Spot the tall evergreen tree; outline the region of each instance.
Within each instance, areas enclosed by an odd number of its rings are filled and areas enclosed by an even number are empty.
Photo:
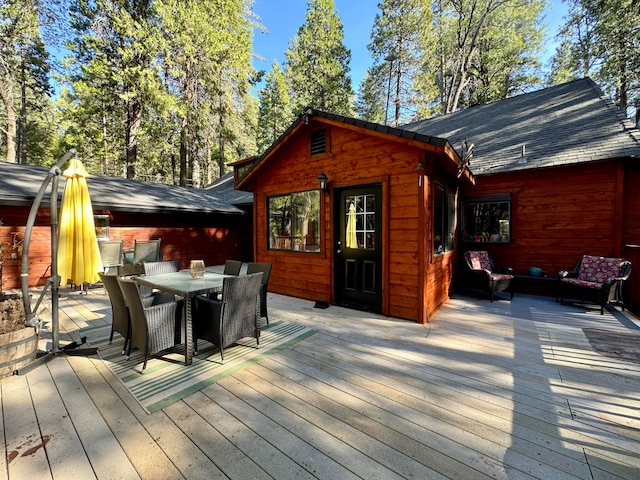
[[[285,52],[286,58],[285,77],[291,92],[294,112],[301,113],[307,106],[345,115],[351,115],[351,105],[353,98],[350,75],[351,52],[343,44],[344,35],[342,23],[335,9],[334,0],[309,0],[305,22],[298,30],[294,38],[290,41],[288,50]]]
[[[4,140],[4,153],[7,162],[16,163],[18,156],[18,143],[22,145],[22,161],[26,161],[27,123],[27,114],[29,103],[28,93],[33,93],[37,97],[49,94],[48,71],[48,58],[39,31],[40,24],[38,16],[40,2],[36,0],[0,0],[0,98],[4,111],[5,120],[0,135]],[[19,118],[21,120],[22,128],[19,136],[18,131]]]
[[[555,82],[559,74],[559,66],[563,65],[566,71],[565,76],[592,76],[623,111],[640,102],[640,10],[634,0],[575,0],[571,4],[569,17],[561,32],[561,39],[569,45],[556,52],[550,79]]]
[[[246,135],[238,135],[242,130],[251,82],[255,75],[251,65],[252,34],[255,20],[250,11],[251,0],[197,1],[158,0],[158,9],[164,44],[162,58],[168,90],[175,96],[180,135],[180,184],[185,185],[189,174],[195,187],[211,178],[209,159],[215,160],[219,176],[223,174],[227,163],[237,151],[255,153],[255,139],[252,143]]]
[[[382,123],[388,121],[385,117],[388,110],[388,102],[390,90],[391,76],[390,68],[385,68],[384,64],[370,67],[366,73],[360,85],[356,99],[355,105],[355,109],[357,117],[363,120],[378,123]],[[384,84],[384,77],[386,72],[388,75],[389,81],[387,85]]]
[[[105,148],[116,138],[119,145],[116,150],[122,153],[114,158],[109,156],[107,151],[103,152],[103,170],[110,172],[121,157],[125,161],[127,178],[135,178],[138,158],[138,141],[143,127],[144,101],[151,96],[150,89],[158,85],[156,72],[151,65],[152,55],[153,25],[150,0],[98,0],[94,2],[79,2],[72,11],[75,34],[70,44],[72,73],[71,79],[77,98],[76,105],[91,115],[93,127],[102,133]]]
[[[413,119],[417,110],[415,86],[420,71],[422,53],[430,48],[431,36],[429,26],[431,18],[429,0],[384,0],[377,5],[381,12],[376,15],[371,35],[372,42],[367,46],[374,60],[374,66],[368,70],[368,80],[372,85],[368,88],[369,94],[385,92],[385,118],[391,117],[393,126]],[[393,115],[388,115],[389,102],[393,107]],[[379,106],[381,98],[378,98],[377,102]],[[368,108],[375,108],[375,103]]]
[[[286,130],[293,119],[293,114],[291,110],[291,104],[284,76],[281,67],[275,59],[272,64],[272,70],[266,75],[265,85],[258,91],[259,105],[259,113],[257,139],[258,149],[261,152],[265,150]]]

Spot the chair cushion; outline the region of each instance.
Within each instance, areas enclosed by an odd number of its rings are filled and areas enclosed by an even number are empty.
[[[472,269],[477,270],[482,269],[491,270],[491,264],[488,253],[487,251],[468,251],[469,261]]]
[[[561,281],[565,283],[579,287],[593,289],[599,289],[603,288],[603,282],[593,282],[582,280],[578,278],[562,278]]]
[[[513,279],[513,275],[508,274],[492,273],[491,272],[490,278],[494,281],[509,281]]]
[[[625,260],[621,258],[598,257],[596,256],[584,255],[582,260],[578,277],[578,280],[586,282],[594,282],[598,284],[605,283],[610,278],[614,278],[619,276],[621,265]],[[587,287],[591,289],[595,287]]]

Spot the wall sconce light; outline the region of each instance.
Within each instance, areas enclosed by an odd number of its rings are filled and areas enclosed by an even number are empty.
[[[329,192],[329,180],[325,172],[322,172],[317,178],[317,179],[319,183],[319,188],[324,194],[328,194]]]

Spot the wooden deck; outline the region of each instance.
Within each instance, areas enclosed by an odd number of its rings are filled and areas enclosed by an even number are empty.
[[[149,416],[97,357],[59,356],[23,375],[1,380],[1,428],[6,456],[0,467],[0,478],[17,479],[228,479],[268,478],[385,479],[393,478],[514,479],[640,479],[640,365],[595,354],[581,329],[590,326],[625,331],[640,324],[618,310],[600,315],[598,309],[556,304],[553,299],[521,295],[492,303],[484,299],[460,296],[453,299],[426,325],[334,307],[315,310],[312,302],[269,294],[270,316],[315,327],[317,334]],[[74,338],[87,321],[109,321],[108,297],[99,288],[86,295],[66,291],[61,298],[61,328]]]

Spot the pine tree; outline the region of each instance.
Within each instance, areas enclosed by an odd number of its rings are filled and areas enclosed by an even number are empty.
[[[294,113],[301,113],[305,108],[310,107],[345,115],[351,115],[351,105],[353,97],[350,75],[351,52],[343,44],[344,35],[342,23],[336,11],[333,0],[309,0],[305,22],[298,30],[294,38],[290,41],[288,49],[285,53],[286,57],[285,78],[290,89]]]
[[[258,150],[261,152],[265,150],[276,141],[279,136],[286,130],[293,119],[293,115],[291,109],[291,104],[282,70],[278,62],[275,59],[272,64],[272,70],[266,75],[265,84],[258,92],[259,104],[258,132],[257,137]]]
[[[22,162],[26,161],[27,131],[27,113],[30,107],[26,92],[31,92],[40,97],[49,93],[48,72],[49,68],[47,55],[39,32],[40,22],[38,17],[39,2],[35,0],[4,0],[0,4],[0,100],[4,109],[5,122],[1,131],[4,139],[6,162],[16,163],[17,159],[18,147],[20,143]],[[22,127],[19,134],[18,129],[19,119]]]
[[[145,100],[152,96],[151,89],[158,86],[157,71],[152,67],[153,27],[152,14],[148,0],[99,0],[94,3],[79,2],[72,11],[73,19],[72,24],[75,34],[69,46],[71,53],[70,64],[73,68],[70,77],[76,97],[74,102],[79,110],[77,114],[88,117],[90,121],[87,126],[94,129],[95,138],[102,142],[102,171],[116,171],[121,158],[125,161],[127,178],[135,178],[138,159],[138,141],[144,127]]]
[[[370,95],[378,96],[376,104],[380,104],[380,92],[385,92],[385,119],[391,119],[390,124],[397,125],[413,119],[417,110],[415,84],[420,73],[422,52],[429,49],[431,37],[428,27],[431,19],[429,2],[425,0],[384,0],[379,5],[380,13],[376,15],[371,35],[372,42],[367,46],[374,60],[374,66],[369,69],[367,81],[372,84],[367,87]],[[388,113],[389,105],[393,106],[393,116]],[[375,103],[366,108],[378,110]]]
[[[562,39],[571,45],[564,51],[556,52],[556,67],[560,60],[560,55],[564,53],[564,63],[572,75],[577,77],[592,76],[599,84],[614,100],[621,110],[626,111],[630,106],[637,105],[640,101],[640,10],[634,0],[576,0],[571,4],[570,15],[561,32]],[[552,72],[552,79],[557,77],[557,66]]]
[[[363,120],[378,123],[382,123],[388,121],[385,117],[388,110],[388,99],[387,94],[390,89],[390,71],[389,74],[389,84],[386,89],[383,81],[379,81],[380,79],[384,80],[384,70],[388,70],[384,64],[375,66],[369,68],[364,77],[359,88],[355,104],[355,109],[357,117]]]

